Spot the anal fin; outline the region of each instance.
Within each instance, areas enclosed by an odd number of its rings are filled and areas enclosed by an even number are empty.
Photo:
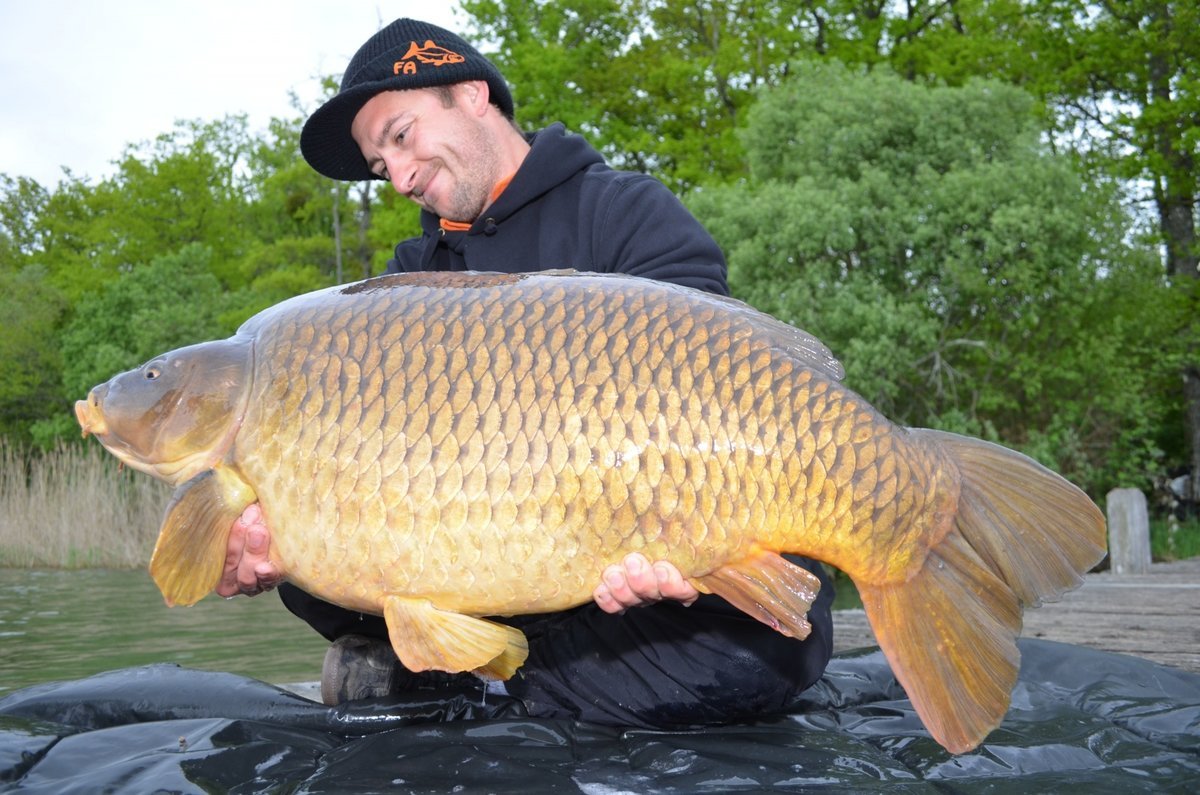
[[[799,639],[806,639],[812,628],[806,618],[808,611],[820,588],[820,580],[809,571],[793,564],[774,552],[760,550],[753,555],[723,566],[706,575],[694,578],[694,583],[702,590],[717,594],[744,612],[784,634]]]
[[[401,661],[411,671],[439,670],[453,673],[470,671],[489,679],[508,679],[524,662],[528,654],[527,640],[520,630],[491,621],[437,608],[427,599],[392,595],[384,598],[384,616],[394,650]]]

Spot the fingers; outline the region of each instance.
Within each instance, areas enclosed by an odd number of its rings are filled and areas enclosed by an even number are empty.
[[[699,595],[695,588],[685,580],[675,566],[665,561],[660,561],[651,566],[646,557],[638,553],[630,553],[619,565],[615,564],[606,568],[602,576],[602,582],[593,592],[594,601],[604,612],[619,613],[628,608],[641,606],[666,599],[673,599],[689,606]]]
[[[216,593],[227,598],[240,594],[253,596],[276,587],[282,579],[279,571],[270,560],[270,535],[258,504],[254,503],[247,507],[231,529],[225,564],[221,579],[216,589]]]
[[[611,614],[621,613],[629,607],[638,606],[643,603],[639,597],[635,595],[629,586],[629,582],[624,569],[619,565],[613,564],[604,570],[601,583],[593,592],[594,602],[604,611]]]
[[[661,561],[654,564],[654,569],[657,585],[662,598],[682,602],[685,606],[689,606],[698,599],[700,593],[693,585],[685,580],[679,570],[673,565],[665,561]]]
[[[222,575],[215,590],[219,596],[229,598],[239,593],[237,582],[237,576],[238,564],[241,558],[245,543],[246,527],[243,514],[231,527],[227,548],[227,553],[223,568]]]

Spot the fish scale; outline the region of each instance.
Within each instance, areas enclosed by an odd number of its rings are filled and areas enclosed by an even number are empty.
[[[951,434],[895,426],[840,382],[841,366],[816,338],[730,299],[630,277],[549,272],[519,275],[430,273],[384,277],[297,297],[254,316],[232,338],[173,351],[94,390],[76,409],[81,424],[125,463],[178,484],[150,568],[169,603],[192,603],[211,591],[221,573],[230,525],[248,503],[258,500],[271,529],[271,559],[289,580],[329,602],[384,615],[396,653],[407,667],[511,676],[528,654],[522,633],[485,617],[560,610],[587,602],[605,567],[633,551],[673,563],[699,590],[712,592],[781,632],[803,639],[817,580],[778,553],[799,553],[833,564],[853,577],[885,654],[933,736],[953,751],[973,747],[1002,719],[1016,675],[1020,609],[1071,588],[1104,553],[1104,520],[1086,494],[1013,450]],[[182,393],[167,412],[154,399]]]
[[[424,409],[410,414],[401,435],[407,442],[410,487],[398,526],[406,527],[409,515],[437,515],[426,529],[438,528],[447,545],[457,545],[469,507],[458,457],[465,442],[484,448],[496,438],[483,438],[478,425],[455,433],[453,421],[469,407],[474,417],[496,402],[506,434],[493,457],[504,461],[492,470],[499,484],[491,491],[509,493],[515,523],[538,535],[558,517],[579,528],[620,528],[634,548],[654,548],[655,540],[638,527],[682,539],[686,521],[657,515],[636,522],[662,489],[676,494],[680,484],[656,476],[640,455],[631,459],[637,466],[607,468],[603,477],[595,463],[613,461],[627,434],[629,412],[618,413],[617,405],[636,405],[636,389],[634,383],[658,383],[659,393],[670,370],[661,367],[676,338],[663,308],[645,317],[641,339],[657,339],[664,345],[624,344],[642,357],[628,360],[631,378],[625,391],[601,390],[611,365],[603,332],[605,296],[599,291],[570,307],[561,290],[540,302],[565,319],[562,326],[546,328],[544,313],[526,313],[507,329],[528,338],[528,343],[512,351],[513,368],[492,368],[491,356],[474,356],[480,344],[469,345],[466,318],[487,316],[488,302],[433,302],[429,291],[414,292],[402,306],[382,301],[373,314],[408,318],[416,305],[425,311],[422,322],[399,338],[405,345],[405,370],[387,375],[387,384],[416,383],[418,394],[425,374]],[[294,367],[297,354],[290,341],[307,340],[303,354],[310,370],[320,370],[323,401],[342,400],[334,422],[327,422],[313,462],[316,499],[309,501],[314,516],[303,521],[326,526],[334,520],[319,506],[344,503],[358,484],[356,470],[347,469],[331,490],[321,480],[330,459],[359,462],[374,458],[360,453],[360,402],[376,399],[352,373],[353,352],[341,328],[329,330],[325,360],[342,362],[335,381],[328,366],[317,369],[309,335],[296,335],[296,327],[339,316],[322,306],[311,321],[300,315],[271,337],[270,348],[259,338],[258,359]],[[727,467],[715,467],[694,478],[718,493],[726,480],[736,483],[747,464],[724,423],[712,412],[707,433],[735,452]],[[553,435],[556,426],[544,414],[580,418],[577,432],[562,439],[569,456],[555,471],[528,456],[533,444],[547,451],[551,445],[537,430],[545,425]],[[248,417],[247,425],[266,430],[286,425],[293,396],[282,399],[254,401],[265,413]],[[535,565],[556,555],[550,545],[525,542],[496,553],[492,566],[519,560]],[[699,529],[735,519],[733,499],[699,499],[700,519],[689,523]],[[656,438],[669,438],[676,427],[695,424],[681,416],[677,399],[651,412]],[[586,567],[568,568],[557,580],[572,579],[572,600],[586,597],[596,581],[597,565],[593,558]],[[415,579],[432,577],[437,588],[459,578],[453,567],[428,564],[403,572]],[[241,466],[267,481],[295,478],[276,478],[270,462],[258,462],[249,453]],[[595,494],[593,500],[568,512],[552,494]],[[484,401],[476,401],[477,372],[501,379]],[[744,389],[750,373],[736,374],[741,363],[727,356],[734,383]],[[323,584],[297,569],[296,580],[318,591]],[[267,515],[275,522],[281,509],[260,493]],[[518,385],[531,377],[548,388],[533,392]],[[611,545],[604,534],[592,532],[592,546]],[[673,361],[687,360],[680,334],[680,352],[670,353]],[[370,314],[359,313],[359,325],[373,325]],[[420,546],[427,549],[442,543],[428,536]],[[639,311],[636,305],[617,314],[620,320]],[[742,507],[735,518],[749,521],[749,507]],[[381,587],[409,589],[408,583],[390,582]],[[428,555],[429,560],[450,560],[450,553]],[[247,435],[244,447],[254,448],[258,437]],[[696,320],[685,314],[679,325],[691,327]],[[580,417],[579,403],[596,407]],[[429,477],[412,482],[412,473],[427,473]],[[261,376],[274,383],[273,373],[265,368]],[[691,544],[698,548],[706,540],[702,535]],[[337,448],[330,437],[340,431]],[[379,490],[372,482],[366,493]]]

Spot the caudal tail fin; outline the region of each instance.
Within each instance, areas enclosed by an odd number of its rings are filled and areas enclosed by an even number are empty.
[[[876,637],[917,712],[934,738],[954,754],[971,750],[999,725],[1007,711],[1020,664],[1016,640],[1021,631],[1021,608],[1057,598],[1081,583],[1083,574],[1102,559],[1107,548],[1104,516],[1088,496],[1063,478],[1021,454],[987,442],[938,431],[911,430],[914,441],[939,447],[955,462],[963,478],[953,529],[931,549],[921,568],[906,582],[877,586],[857,584]]]

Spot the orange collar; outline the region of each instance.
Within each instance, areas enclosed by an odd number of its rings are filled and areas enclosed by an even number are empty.
[[[470,229],[474,222],[458,222],[445,219],[440,219],[439,224],[442,229],[449,232],[464,232]],[[489,206],[495,202],[510,183],[515,173],[499,181],[494,188],[489,198]]]

